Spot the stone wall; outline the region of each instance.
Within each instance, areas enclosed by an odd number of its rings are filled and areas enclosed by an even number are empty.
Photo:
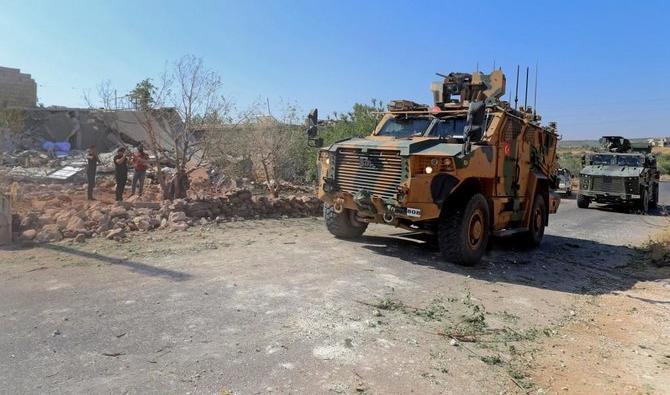
[[[35,107],[37,102],[37,89],[36,82],[32,79],[30,74],[21,73],[19,69],[0,67],[0,108],[13,107]]]
[[[4,194],[0,193],[0,245],[10,243],[12,242],[12,217],[11,213],[10,200]]]

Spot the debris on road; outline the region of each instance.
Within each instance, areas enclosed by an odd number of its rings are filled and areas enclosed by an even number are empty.
[[[85,201],[85,186],[62,184],[42,184],[26,183],[21,186],[22,199],[15,209],[19,224],[14,230],[14,239],[25,242],[49,242],[71,239],[80,242],[92,237],[103,237],[120,241],[130,232],[140,231],[145,232],[160,228],[166,228],[172,231],[184,231],[193,226],[201,226],[213,223],[251,219],[315,216],[321,213],[321,204],[317,197],[289,195],[276,198],[259,195],[248,189],[238,189],[215,195],[202,195],[198,198],[158,201],[152,199],[160,194],[150,190],[157,185],[148,186],[146,197],[130,199],[126,202],[111,203],[107,199],[107,194],[112,194],[113,183],[103,177],[99,177],[97,194],[102,198],[97,201]]]

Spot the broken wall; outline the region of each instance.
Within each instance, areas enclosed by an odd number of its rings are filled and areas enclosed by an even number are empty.
[[[42,144],[46,141],[68,141],[73,149],[84,150],[94,143],[99,152],[109,151],[126,144],[140,144],[149,145],[149,138],[146,128],[150,121],[151,126],[156,132],[159,143],[169,148],[174,129],[182,122],[166,122],[166,115],[159,113],[148,120],[146,114],[138,111],[115,111],[91,109],[57,108],[25,108],[16,111],[21,111],[23,116],[20,135],[21,143],[19,149],[41,149]],[[170,109],[162,111],[163,114],[170,114],[170,119],[178,119]]]
[[[30,74],[21,73],[19,69],[0,67],[0,108],[13,107],[32,107],[36,106],[37,98],[37,89],[36,82],[32,79]]]

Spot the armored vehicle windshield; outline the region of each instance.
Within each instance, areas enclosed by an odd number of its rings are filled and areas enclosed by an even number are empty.
[[[638,155],[614,154],[595,154],[591,156],[590,163],[592,165],[615,165],[619,166],[642,167],[644,164],[644,158]]]
[[[398,138],[407,138],[423,136],[444,138],[449,137],[462,137],[466,122],[466,117],[460,117],[438,118],[431,116],[425,116],[421,117],[412,117],[408,118],[402,117],[391,118],[386,121],[377,134],[379,136],[386,136]]]
[[[624,166],[639,167],[643,166],[644,162],[643,158],[639,156],[625,155],[618,155],[617,158],[617,165]]]
[[[614,155],[608,154],[595,154],[591,156],[590,161],[592,165],[613,165],[614,163]]]
[[[380,136],[389,136],[399,138],[404,138],[422,136],[432,123],[432,119],[428,117],[415,117],[411,118],[392,118],[387,120],[377,134]]]
[[[438,120],[434,126],[432,127],[429,135],[442,138],[458,136],[459,138],[463,135],[466,122],[466,117],[461,117],[459,118],[452,118],[442,119]]]

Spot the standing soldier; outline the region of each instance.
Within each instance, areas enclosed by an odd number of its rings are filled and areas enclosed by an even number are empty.
[[[139,183],[138,195],[142,197],[144,181],[146,176],[146,172],[148,165],[149,156],[144,151],[143,147],[139,146],[133,156],[133,160],[134,174],[132,183],[131,196],[134,195],[137,187]]]
[[[95,182],[97,167],[97,165],[100,161],[96,149],[96,145],[91,145],[88,149],[86,154],[87,164],[87,200],[95,200],[93,197],[93,191],[95,186]]]
[[[128,159],[126,155],[126,150],[123,146],[117,150],[117,153],[114,158],[115,169],[116,187],[116,201],[123,201],[123,194],[128,174]]]

